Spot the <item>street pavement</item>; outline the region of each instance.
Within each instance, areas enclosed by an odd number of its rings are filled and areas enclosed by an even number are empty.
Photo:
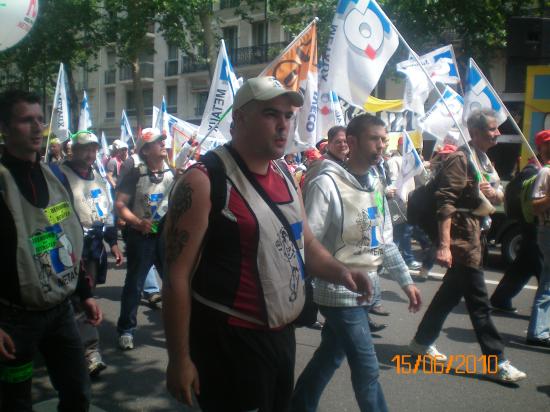
[[[395,282],[385,278],[381,279],[384,306],[392,313],[389,317],[372,316],[375,321],[390,324],[387,328],[373,336],[380,365],[380,379],[390,411],[546,411],[550,411],[550,349],[531,347],[523,344],[536,285],[532,280],[514,301],[519,310],[517,314],[503,316],[495,314],[493,318],[506,344],[506,354],[515,366],[527,373],[528,379],[516,385],[505,385],[486,380],[481,375],[481,362],[471,360],[469,373],[456,373],[430,374],[420,366],[416,372],[399,373],[395,366],[395,355],[406,355],[406,347],[416,330],[422,315],[441,282],[443,270],[436,266],[433,278],[419,285],[424,303],[420,313],[412,314],[407,311],[406,297]],[[200,409],[186,408],[173,401],[165,389],[165,371],[167,360],[160,310],[143,305],[139,308],[138,319],[139,328],[135,335],[136,350],[122,352],[116,346],[116,324],[119,308],[119,301],[125,270],[111,267],[106,284],[98,287],[96,292],[105,317],[100,329],[104,359],[110,365],[92,385],[93,404],[107,412],[146,411],[196,411]],[[436,343],[439,350],[449,355],[475,355],[478,359],[481,354],[464,304],[462,301],[449,316]],[[325,390],[320,403],[319,412],[359,411],[353,393],[348,364],[344,363],[336,373]],[[302,328],[296,332],[297,344],[296,377],[302,371],[320,342],[320,331]],[[47,377],[44,367],[37,369],[33,390],[34,401],[38,402],[53,398],[55,394]],[[496,256],[491,256],[491,268],[486,270],[487,288],[491,294],[503,273]]]

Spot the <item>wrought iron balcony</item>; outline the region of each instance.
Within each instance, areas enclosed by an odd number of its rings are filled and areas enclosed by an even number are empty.
[[[240,0],[220,0],[220,10],[229,8],[238,7],[240,3]]]
[[[146,78],[154,79],[154,62],[140,62],[140,67],[141,79],[148,79]],[[121,81],[128,80],[132,80],[132,69],[130,65],[124,66],[119,70],[119,80]]]
[[[280,43],[275,43],[232,49],[228,49],[228,55],[233,67],[267,63],[275,59],[283,49],[287,46],[288,42],[278,42]],[[182,62],[181,73],[189,73],[204,70],[208,70],[208,65],[206,61],[206,53],[202,52],[198,57],[182,56]]]

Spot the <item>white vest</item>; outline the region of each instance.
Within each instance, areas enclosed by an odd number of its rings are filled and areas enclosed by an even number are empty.
[[[112,205],[109,200],[108,189],[105,180],[97,173],[92,170],[94,180],[88,180],[81,177],[73,170],[65,164],[60,167],[68,179],[73,195],[73,205],[83,227],[87,229],[91,228],[94,222],[112,225]]]
[[[22,303],[29,310],[45,310],[60,303],[73,293],[77,285],[79,264],[83,246],[83,235],[82,228],[70,202],[69,194],[50,169],[41,163],[40,166],[47,184],[49,199],[47,207],[43,209],[31,205],[21,194],[10,172],[0,164],[0,190],[6,204],[12,215],[17,233],[17,267]]]
[[[242,197],[255,217],[258,225],[257,270],[267,314],[267,326],[273,328],[287,325],[296,319],[302,310],[305,300],[305,290],[300,259],[297,254],[299,252],[304,263],[304,244],[302,211],[298,194],[290,180],[280,171],[285,180],[292,198],[292,202],[277,205],[290,224],[300,251],[296,250],[287,232],[281,222],[241,171],[233,157],[223,145],[213,150],[223,162],[227,179],[230,185],[234,187]],[[258,321],[229,308],[208,300],[194,292],[193,296],[203,304],[237,317],[257,323]]]
[[[373,191],[360,190],[348,180],[344,179],[336,173],[325,172],[334,182],[339,196],[342,210],[341,229],[342,246],[334,253],[334,257],[345,265],[370,271],[375,270],[383,261],[383,255],[384,197],[382,184],[378,183]]]
[[[136,186],[136,190],[133,202],[132,212],[140,219],[151,219],[158,222],[166,213],[168,209],[168,197],[174,183],[174,174],[168,165],[164,164],[164,172],[160,181],[156,182],[151,181],[150,172],[145,163],[139,163],[138,168],[140,176]]]

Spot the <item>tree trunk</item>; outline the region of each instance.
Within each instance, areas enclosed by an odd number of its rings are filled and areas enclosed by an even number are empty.
[[[215,42],[215,34],[213,28],[212,13],[208,11],[201,11],[199,15],[200,20],[202,25],[204,29],[204,43],[206,47],[209,68],[210,80],[214,74],[217,58],[217,50]]]
[[[132,70],[133,88],[135,106],[136,114],[137,128],[139,132],[144,126],[144,112],[143,91],[143,87],[141,79],[140,61],[139,57],[135,57],[131,65]]]
[[[69,126],[72,133],[74,133],[78,131],[79,103],[77,94],[75,84],[72,67],[69,62],[63,62],[64,67],[67,79],[68,88],[69,96],[70,124]]]

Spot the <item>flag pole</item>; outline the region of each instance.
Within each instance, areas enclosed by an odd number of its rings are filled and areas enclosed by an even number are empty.
[[[216,129],[223,120],[232,109],[233,105],[231,105],[220,117],[217,122],[207,133],[200,141],[198,145],[191,150],[190,151],[186,157],[185,162],[184,164],[195,155],[195,154],[197,147],[201,147],[201,146],[210,135],[212,131]]]
[[[538,159],[536,154],[529,143],[529,142],[517,124],[515,120],[511,115],[506,106],[505,106],[497,92],[494,89],[489,81],[485,77],[485,76],[478,66],[473,58],[470,59],[474,66],[483,77],[487,85],[494,96],[498,99],[498,103],[503,107],[506,115],[511,121],[514,127],[520,136],[533,156],[539,168],[542,167]]]
[[[405,39],[397,29],[393,22],[388,18],[384,11],[380,7],[380,9],[393,29],[395,30],[399,38],[417,63],[438,95],[448,112],[453,121],[457,127],[462,138],[464,140],[465,146],[473,160],[474,158],[473,153],[469,145],[464,132],[461,125],[457,120],[454,114],[443,97],[443,95],[429,74],[424,66],[423,66],[417,53],[413,50]],[[473,163],[474,167],[479,175],[483,177],[483,175],[480,170],[476,162],[474,160]]]
[[[52,129],[52,125],[54,113],[56,109],[57,102],[56,101],[58,97],[60,77],[61,77],[61,71],[64,63],[60,63],[60,69],[58,72],[58,76],[56,85],[56,89],[54,95],[54,100],[52,106],[52,110],[50,118],[48,133],[46,147],[45,156],[46,161],[47,159]]]
[[[464,96],[464,87],[462,83],[462,79],[461,78],[457,60],[454,52],[454,48],[452,44],[453,43],[450,44],[451,54],[452,56],[454,61],[459,81],[460,89],[463,96]]]
[[[265,76],[265,74],[270,68],[272,63],[275,61],[279,60],[287,51],[288,50],[293,47],[296,42],[309,30],[311,26],[315,24],[319,21],[319,17],[315,17],[312,22],[311,22],[290,42],[268,66],[264,68],[264,70],[257,76],[260,77]]]

